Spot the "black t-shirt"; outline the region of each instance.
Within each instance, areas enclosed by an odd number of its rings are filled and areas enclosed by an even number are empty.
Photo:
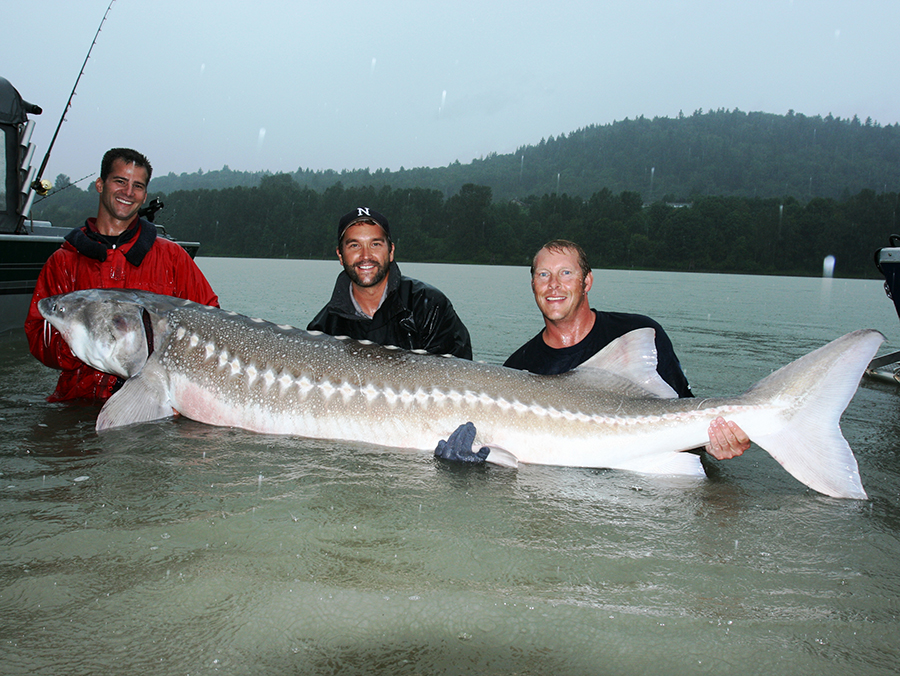
[[[562,348],[552,348],[543,341],[542,331],[513,353],[505,362],[504,366],[543,375],[559,374],[571,370],[589,359],[615,339],[635,329],[648,327],[654,329],[657,354],[657,372],[675,391],[679,397],[693,397],[690,386],[683,372],[671,342],[661,325],[649,317],[637,314],[614,312],[603,312],[594,310],[596,317],[595,323],[589,334],[576,345]]]

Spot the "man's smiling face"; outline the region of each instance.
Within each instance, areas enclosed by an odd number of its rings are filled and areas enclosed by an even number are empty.
[[[372,223],[364,222],[352,225],[345,230],[338,252],[339,259],[353,283],[361,287],[374,287],[386,278],[390,264],[393,260],[393,246],[380,226]]]
[[[97,190],[100,194],[100,210],[106,214],[109,219],[122,223],[127,226],[134,217],[147,198],[148,174],[146,168],[117,159],[105,181],[98,179],[95,184]],[[106,234],[119,234],[117,233],[102,233]]]
[[[592,273],[584,276],[579,265],[577,253],[569,249],[559,250],[542,249],[535,258],[532,287],[537,305],[546,319],[555,322],[563,321],[575,317],[582,306],[587,303],[587,294],[592,284]]]

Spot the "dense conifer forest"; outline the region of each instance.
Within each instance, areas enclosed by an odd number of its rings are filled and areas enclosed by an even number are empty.
[[[201,256],[333,258],[336,219],[354,206],[372,206],[390,218],[399,260],[523,265],[546,240],[562,236],[582,243],[595,267],[754,273],[820,275],[824,256],[835,255],[837,276],[877,277],[871,254],[896,230],[900,181],[900,128],[867,121],[732,111],[697,112],[687,117],[628,120],[584,129],[505,154],[433,169],[321,172],[300,169],[292,174],[253,174],[223,170],[153,177],[150,196],[160,196],[166,206],[156,219],[178,238],[201,241]],[[96,212],[97,198],[92,185],[64,187],[69,179],[61,174],[52,195],[35,206],[34,217],[73,227]]]

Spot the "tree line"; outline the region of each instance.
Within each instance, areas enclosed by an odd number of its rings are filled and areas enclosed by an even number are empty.
[[[705,196],[766,197],[792,195],[804,202],[817,197],[844,199],[866,188],[879,192],[900,191],[900,124],[882,126],[871,119],[808,116],[790,111],[786,115],[721,109],[673,117],[637,118],[590,126],[518,148],[514,153],[497,154],[435,168],[316,170],[301,167],[291,174],[298,184],[321,192],[340,182],[345,188],[388,187],[395,189],[424,188],[438,190],[448,199],[468,183],[490,187],[495,201],[501,202],[557,192],[588,199],[603,186],[615,193],[639,191],[648,203],[667,197],[683,201]],[[184,190],[258,186],[267,172],[239,172],[226,166],[218,170],[155,177],[156,190],[167,193]]]
[[[388,216],[399,261],[528,265],[534,252],[549,239],[567,238],[583,245],[594,267],[821,276],[824,257],[836,256],[836,276],[877,278],[872,252],[887,244],[888,235],[897,231],[898,193],[864,189],[843,199],[815,198],[804,202],[792,197],[696,196],[686,203],[663,198],[646,204],[639,192],[599,189],[587,198],[553,192],[512,200],[495,200],[491,187],[469,183],[448,197],[435,188],[347,187],[340,182],[321,191],[300,185],[289,173],[264,176],[258,186],[175,191],[161,196],[166,208],[155,219],[177,238],[201,242],[200,255],[273,258],[329,259],[335,256],[337,220],[355,206],[370,206]],[[74,227],[97,212],[97,193],[72,186],[35,206],[35,217]]]

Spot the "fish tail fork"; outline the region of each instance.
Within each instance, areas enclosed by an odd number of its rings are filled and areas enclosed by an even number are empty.
[[[767,401],[779,408],[778,423],[759,430],[750,420],[742,424],[752,440],[764,449],[794,477],[811,488],[832,497],[866,499],[867,495],[861,483],[856,459],[840,428],[840,417],[856,391],[863,372],[885,337],[876,330],[862,330],[848,334],[789,364],[761,381],[744,396],[748,399]]]

